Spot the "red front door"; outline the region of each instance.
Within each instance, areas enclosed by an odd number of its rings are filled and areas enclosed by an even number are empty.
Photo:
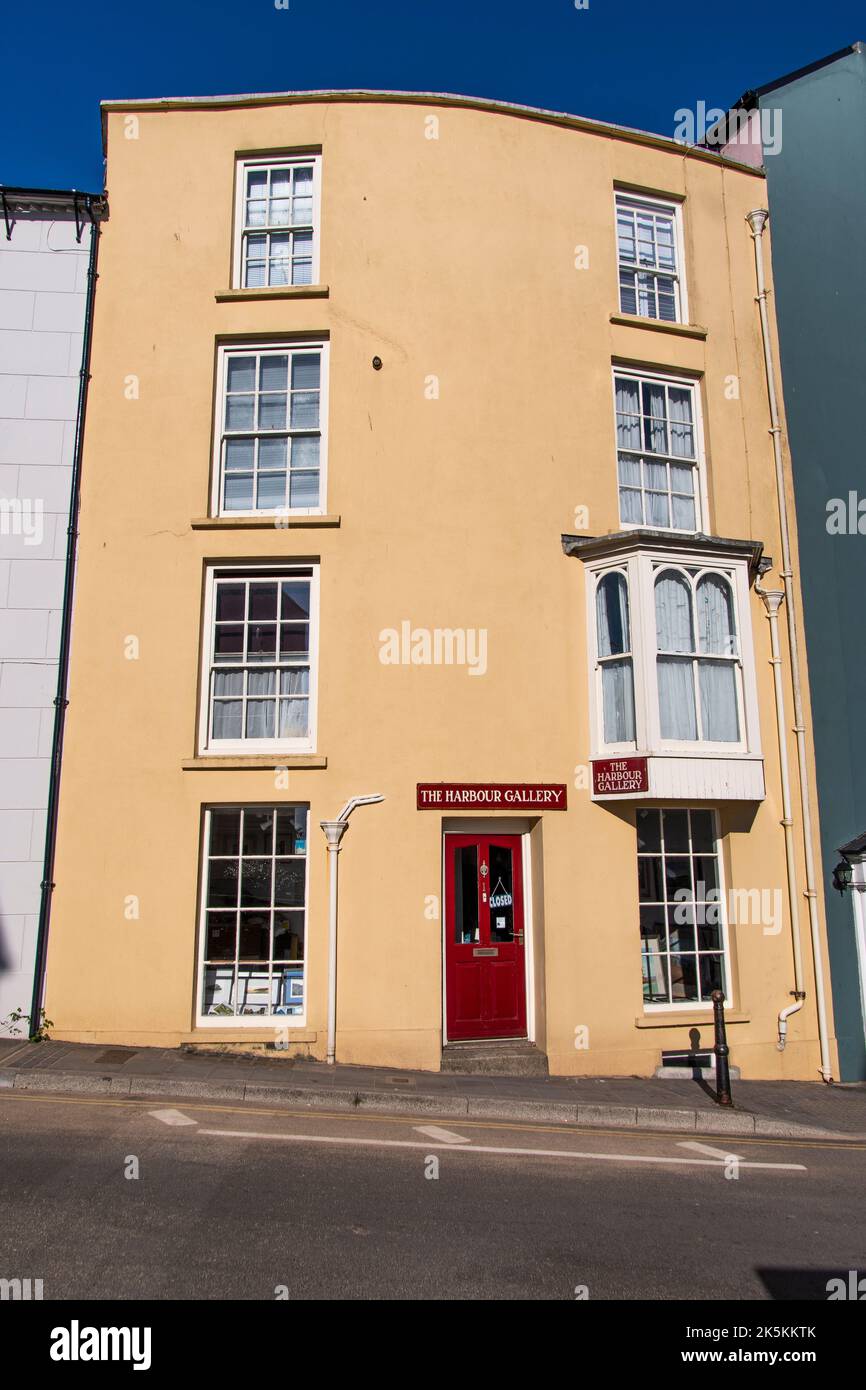
[[[445,835],[446,874],[446,1015],[448,1040],[526,1037],[526,1004],[523,885],[520,835]]]

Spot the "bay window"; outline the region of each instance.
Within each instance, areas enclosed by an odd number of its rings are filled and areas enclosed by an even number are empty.
[[[654,586],[659,720],[662,740],[738,744],[740,737],[739,696],[739,664],[731,587],[723,575],[710,572],[696,578],[693,570],[664,569],[657,575]]]
[[[701,795],[699,787],[715,787],[714,796],[761,800],[763,782],[749,598],[750,576],[761,552],[759,543],[695,536],[685,549],[651,531],[635,529],[597,538],[563,537],[567,553],[582,554],[587,562],[587,619],[591,651],[591,755],[594,759],[649,758],[653,775],[638,794],[646,796],[653,781],[658,795],[675,795],[674,787],[684,785],[684,795]],[[736,760],[743,760],[740,773],[733,768]]]

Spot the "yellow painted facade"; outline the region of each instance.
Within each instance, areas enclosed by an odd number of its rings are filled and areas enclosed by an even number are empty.
[[[289,1054],[326,1055],[328,892],[325,840],[319,826],[353,796],[380,792],[384,802],[354,812],[340,852],[337,1060],[402,1068],[439,1069],[443,1042],[443,832],[479,815],[415,810],[417,782],[568,784],[568,811],[526,813],[529,877],[529,1031],[555,1074],[653,1074],[664,1051],[712,1041],[709,1006],[644,1009],[641,980],[635,818],[642,800],[593,801],[585,777],[595,751],[589,691],[596,672],[587,606],[588,561],[564,552],[561,536],[619,533],[612,364],[692,379],[701,408],[710,535],[760,543],[779,560],[779,526],[748,212],[766,202],[761,175],[661,140],[468,100],[339,97],[107,105],[109,219],[102,232],[84,456],[80,548],[45,1009],[61,1039],[147,1045],[269,1042],[285,1026]],[[196,1025],[204,810],[213,806],[308,806],[306,1014]],[[211,756],[198,746],[208,567],[238,562],[319,566],[317,735],[311,753]],[[726,887],[782,889],[781,926],[729,925],[729,1045],[744,1077],[817,1078],[820,1057],[806,911],[800,913],[808,998],[780,1052],[776,1019],[794,987],[768,622],[759,598],[749,590],[753,674],[765,797],[663,800],[717,811]],[[320,517],[215,518],[213,434],[219,435],[218,348],[290,343],[307,335],[329,344],[326,496]],[[233,289],[236,161],[321,151],[320,262],[316,288],[257,294]],[[689,324],[669,326],[619,313],[614,189],[681,204]],[[415,628],[486,631],[485,674],[457,665],[383,664],[380,634],[407,621]],[[794,736],[790,736],[799,881],[803,870]],[[673,535],[672,551],[689,551],[688,536]]]

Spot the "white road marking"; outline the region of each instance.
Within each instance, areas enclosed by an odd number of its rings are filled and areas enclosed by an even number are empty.
[[[449,1145],[460,1144],[470,1144],[470,1139],[445,1129],[433,1125],[427,1126],[413,1127],[416,1132],[426,1135],[433,1139]]]
[[[721,1160],[695,1158],[616,1154],[476,1145],[472,1144],[457,1146],[434,1141],[433,1147],[447,1148],[450,1152],[525,1157],[545,1157],[565,1159],[688,1166],[721,1167]],[[273,1141],[430,1150],[431,1145],[417,1141],[380,1139],[209,1129],[199,1129],[198,1134],[206,1136]],[[800,1164],[742,1161],[740,1168],[768,1169],[806,1172],[805,1166]]]
[[[734,1158],[739,1163],[743,1162],[742,1157],[730,1151],[724,1151],[701,1143],[696,1141],[680,1141],[677,1146],[711,1156],[727,1162]]]
[[[147,1112],[153,1117],[158,1119],[165,1124],[171,1126],[196,1126],[199,1122],[188,1117],[178,1110],[174,1109],[161,1109]]]

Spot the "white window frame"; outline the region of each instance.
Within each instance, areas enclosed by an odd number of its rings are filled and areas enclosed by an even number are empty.
[[[274,753],[290,755],[316,752],[319,642],[319,603],[320,567],[317,563],[256,561],[246,562],[211,562],[206,566],[201,649],[200,684],[200,702],[198,726],[198,756],[268,756]],[[214,668],[213,655],[215,628],[215,612],[216,582],[218,578],[231,578],[232,574],[238,579],[251,579],[309,577],[310,597],[309,693],[308,698],[309,724],[307,737],[291,739],[259,739],[215,740],[210,737],[211,707],[211,679]],[[261,670],[269,669],[263,662]]]
[[[301,801],[275,802],[235,802],[210,804],[204,807],[201,820],[200,873],[200,897],[197,948],[196,952],[197,972],[195,1002],[195,1028],[245,1029],[256,1028],[272,1032],[275,1027],[303,1029],[307,1027],[309,984],[310,876],[310,837],[311,811],[308,803]],[[213,811],[228,810],[288,809],[301,806],[306,812],[307,826],[305,860],[303,994],[303,1009],[300,1014],[216,1015],[204,1014],[204,973],[207,914],[208,869],[211,817]]]
[[[234,240],[232,274],[232,289],[249,289],[251,293],[277,293],[281,290],[301,289],[305,286],[274,286],[248,287],[244,285],[245,243],[247,230],[257,234],[267,230],[282,232],[292,229],[286,226],[270,228],[246,228],[246,188],[247,174],[254,170],[272,171],[300,166],[313,166],[312,246],[310,287],[320,284],[321,196],[321,171],[322,157],[320,152],[298,152],[292,154],[242,158],[236,159]]]
[[[726,1007],[730,1007],[735,1004],[727,903],[728,903],[723,846],[720,832],[718,811],[715,807],[697,806],[688,803],[681,805],[640,805],[639,810],[656,810],[662,813],[666,810],[709,811],[712,817],[716,859],[718,872],[718,903],[724,990]],[[642,996],[642,1006],[644,1014],[676,1013],[705,1011],[712,1016],[713,1006],[711,1001],[668,1001],[658,1002],[646,1001]],[[639,956],[643,956],[640,928],[640,896],[638,893],[638,914],[637,923]],[[689,858],[694,856],[690,847]],[[641,991],[644,986],[641,978]]]
[[[617,270],[617,299],[619,312],[630,318],[637,318],[644,322],[689,324],[688,300],[685,269],[685,246],[682,202],[674,199],[666,199],[616,186],[614,190],[614,228]],[[674,276],[660,267],[645,267],[633,266],[620,260],[619,247],[618,220],[621,202],[642,208],[654,214],[665,214],[672,217],[676,260],[676,272]],[[645,273],[673,278],[675,282],[675,302],[676,316],[672,321],[655,317],[648,318],[638,312],[634,314],[623,308],[619,273],[624,269],[630,273]],[[639,305],[639,294],[636,290],[636,301]]]
[[[295,338],[276,341],[258,341],[247,343],[222,343],[218,348],[215,390],[212,470],[211,515],[235,518],[326,515],[327,506],[328,419],[329,415],[329,342],[327,338],[313,337],[308,339]],[[224,456],[226,397],[229,360],[233,357],[260,355],[304,354],[311,352],[320,352],[319,425],[319,500],[317,507],[232,509],[223,508]],[[291,433],[287,420],[286,435]],[[291,378],[291,362],[289,368],[289,382]],[[274,431],[275,436],[283,431]]]
[[[651,669],[656,699],[650,702],[650,727],[655,746],[662,751],[698,751],[732,755],[749,753],[748,739],[743,642],[736,580],[733,570],[728,565],[704,561],[698,565],[670,561],[664,556],[654,556],[652,562],[651,595],[653,644],[647,669],[647,680]],[[696,722],[700,725],[700,687],[697,670],[700,659],[698,625],[695,619],[695,597],[699,581],[710,574],[728,582],[732,594],[737,651],[736,656],[723,659],[734,667],[738,725],[740,736],[737,741],[720,742],[701,739],[691,740],[663,739],[661,733],[661,717],[658,687],[658,657],[665,654],[658,652],[655,610],[655,581],[664,573],[676,573],[687,582],[691,591],[694,652],[682,654],[683,662],[691,661],[695,700]]]
[[[587,565],[586,614],[590,676],[591,757],[595,758],[632,754],[659,756],[750,758],[761,756],[755,658],[751,617],[748,561],[691,553],[686,549],[642,550],[637,547],[627,555],[612,556]],[[740,741],[726,742],[662,740],[660,730],[654,580],[661,570],[696,570],[689,578],[694,584],[704,574],[716,574],[728,580],[732,588],[738,648],[737,686]],[[635,744],[607,744],[604,740],[603,710],[596,616],[596,589],[598,581],[611,570],[624,574],[628,583],[634,689],[635,725]]]
[[[611,384],[613,412],[615,473],[617,492],[617,512],[622,530],[645,529],[664,531],[672,536],[685,537],[709,531],[709,507],[704,430],[700,380],[693,377],[643,370],[628,366],[614,363],[612,367]],[[619,474],[619,455],[620,451],[617,418],[616,381],[618,377],[627,378],[640,384],[646,383],[688,390],[692,401],[692,428],[694,433],[696,457],[694,461],[686,460],[667,455],[657,455],[658,460],[679,464],[690,463],[695,473],[695,529],[690,531],[672,527],[661,527],[648,522],[627,522],[622,519]],[[652,459],[652,455],[648,452],[640,457]],[[644,495],[642,485],[641,490],[642,500]]]
[[[634,613],[629,569],[627,562],[612,562],[594,572],[591,588],[591,618],[593,633],[593,687],[591,703],[593,710],[597,712],[597,727],[603,748],[610,755],[626,755],[633,754],[637,746],[639,726],[637,706],[640,671],[636,649],[640,624],[638,615]],[[635,740],[623,742],[608,743],[604,741],[603,669],[605,664],[623,658],[600,656],[598,638],[597,591],[602,579],[611,574],[618,575],[625,580],[627,592],[630,644],[628,656],[631,666],[635,730]]]

